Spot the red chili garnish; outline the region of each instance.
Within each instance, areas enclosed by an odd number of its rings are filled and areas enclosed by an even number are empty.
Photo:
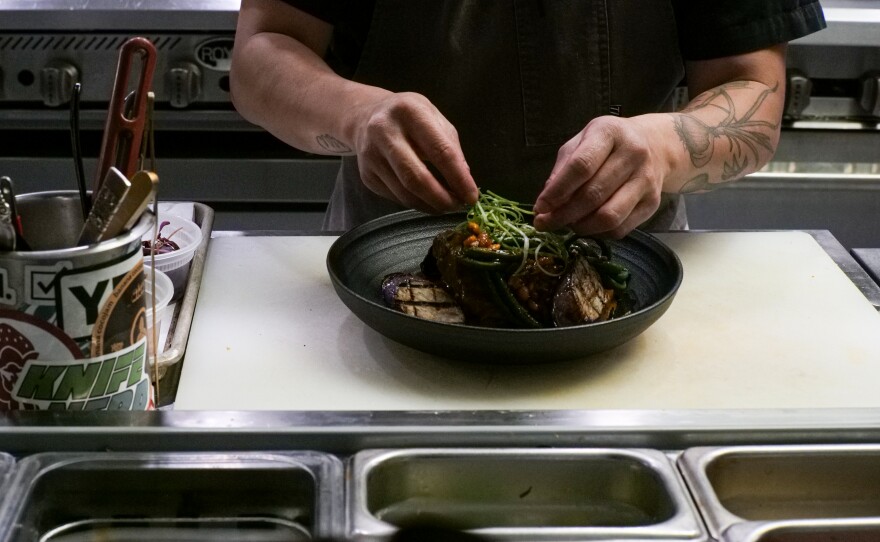
[[[158,232],[156,238],[152,243],[149,241],[142,241],[143,253],[145,256],[149,256],[152,250],[158,255],[172,252],[180,248],[176,242],[170,240],[171,237],[178,232],[182,228],[178,228],[166,237],[162,237],[162,231],[164,227],[170,224],[170,221],[162,221],[159,226]]]

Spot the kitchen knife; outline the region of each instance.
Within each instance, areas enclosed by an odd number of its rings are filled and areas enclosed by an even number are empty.
[[[111,238],[131,228],[141,216],[155,194],[159,178],[154,172],[143,170],[137,172],[129,179],[130,187],[118,204],[118,209],[108,224],[105,233],[106,238]]]
[[[131,186],[130,180],[115,167],[110,167],[99,189],[93,196],[92,207],[81,231],[78,246],[96,243],[112,237],[108,231],[108,227],[115,219],[120,210],[120,206]]]

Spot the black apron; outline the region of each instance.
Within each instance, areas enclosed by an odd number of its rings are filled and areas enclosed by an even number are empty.
[[[592,118],[615,111],[625,117],[670,109],[672,92],[684,75],[670,0],[377,0],[368,38],[353,80],[397,92],[408,91],[424,94],[457,129],[465,158],[479,187],[524,203],[533,203],[553,167],[559,147],[585,127]],[[326,230],[343,231],[376,217],[404,209],[372,193],[360,180],[356,156],[346,156],[343,160],[324,223]],[[685,227],[681,197],[665,194],[659,211],[642,227],[655,230]]]

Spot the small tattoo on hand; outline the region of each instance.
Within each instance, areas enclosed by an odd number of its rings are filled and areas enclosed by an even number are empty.
[[[329,134],[323,134],[316,137],[316,141],[320,147],[330,152],[342,154],[352,152],[352,149],[347,145]]]

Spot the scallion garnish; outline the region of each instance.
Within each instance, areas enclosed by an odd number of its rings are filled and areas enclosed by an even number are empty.
[[[534,212],[525,208],[519,203],[502,197],[490,191],[481,192],[477,202],[468,210],[466,222],[460,226],[467,229],[467,222],[475,222],[482,231],[489,235],[494,242],[500,245],[500,249],[522,255],[522,261],[515,273],[521,272],[529,258],[534,259],[539,270],[548,275],[560,275],[542,267],[538,258],[540,256],[549,256],[563,263],[561,267],[564,271],[568,260],[567,242],[574,234],[570,232],[564,233],[538,231],[531,223],[529,217],[534,216]]]

